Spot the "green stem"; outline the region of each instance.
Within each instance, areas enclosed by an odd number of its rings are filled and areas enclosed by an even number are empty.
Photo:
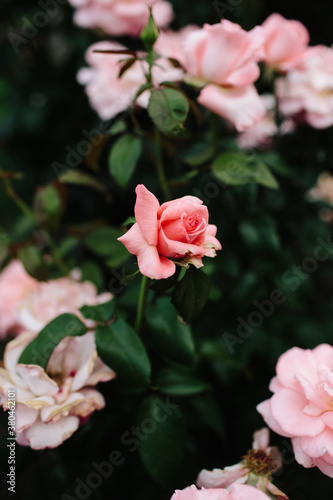
[[[3,181],[5,189],[8,195],[24,214],[28,217],[38,226],[38,221],[34,213],[30,208],[19,196],[13,188],[9,180],[4,178]],[[63,261],[61,257],[58,249],[51,235],[45,230],[41,228],[41,231],[52,253],[53,258],[58,268],[63,275],[68,275],[70,271],[67,267]],[[0,174],[2,171],[1,166],[0,168]]]
[[[141,329],[143,317],[144,317],[146,307],[148,295],[149,281],[150,281],[148,277],[143,275],[142,278],[140,292],[139,296],[138,307],[135,325],[135,329],[138,334],[139,334]]]
[[[165,201],[169,201],[171,199],[171,195],[169,187],[165,173],[163,164],[163,160],[161,144],[161,134],[159,130],[155,127],[155,142],[157,153],[156,164],[156,169],[160,184],[164,195]]]
[[[213,146],[214,157],[216,157],[218,153],[219,149],[219,142],[218,144],[219,138],[219,116],[212,112],[211,115],[210,120],[211,140],[212,148]]]

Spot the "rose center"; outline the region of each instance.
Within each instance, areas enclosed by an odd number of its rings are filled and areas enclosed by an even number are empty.
[[[258,475],[262,475],[266,476],[271,474],[274,470],[275,466],[271,457],[266,454],[264,450],[255,450],[251,449],[243,458],[246,469],[247,468],[253,473]]]

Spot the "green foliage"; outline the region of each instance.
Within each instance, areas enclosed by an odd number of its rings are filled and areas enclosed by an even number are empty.
[[[140,443],[139,451],[141,459],[151,477],[163,486],[169,486],[173,478],[177,477],[181,465],[185,455],[186,434],[185,427],[185,422],[178,405],[173,403],[170,406],[170,400],[155,396],[150,396],[142,402],[139,412],[137,421],[143,426],[145,423],[149,429]]]
[[[142,387],[147,387],[150,382],[150,370],[151,372],[150,362],[145,347],[133,329],[124,320],[118,319],[109,326],[98,326],[96,330],[96,343],[97,351],[102,360],[116,372],[118,376],[130,381],[135,385]]]
[[[80,311],[85,318],[101,323],[104,323],[110,321],[114,313],[115,304],[115,300],[112,299],[102,304],[99,304],[95,306],[90,306],[86,305],[80,308]]]
[[[203,271],[192,266],[190,266],[185,275],[177,285],[172,295],[172,301],[180,314],[186,323],[189,323],[199,316],[208,299],[210,288],[210,281],[207,275]]]
[[[161,356],[165,356],[177,362],[188,364],[192,364],[194,359],[195,349],[194,343],[190,327],[181,324],[177,318],[177,314],[175,309],[171,303],[169,298],[164,297],[157,300],[155,305],[149,305],[147,309],[147,320],[149,327],[149,337],[152,344]]]
[[[277,189],[278,187],[278,183],[265,164],[255,156],[234,152],[226,152],[228,153],[223,153],[214,160],[211,168],[218,179],[227,185],[235,186],[239,186],[250,183],[256,183],[270,188]]]
[[[142,142],[140,139],[128,134],[126,134],[118,139],[112,147],[109,158],[109,168],[111,174],[120,186],[125,187],[128,183],[135,170],[138,161],[142,153]]]
[[[186,132],[183,125],[189,111],[189,103],[182,93],[177,90],[170,88],[165,88],[161,89],[153,90],[149,101],[148,112],[151,118],[158,129],[166,135],[178,137],[184,136]]]

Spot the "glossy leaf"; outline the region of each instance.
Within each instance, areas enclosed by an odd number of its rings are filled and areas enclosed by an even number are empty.
[[[144,437],[140,442],[139,451],[141,460],[151,477],[161,485],[166,486],[172,483],[173,478],[177,476],[185,455],[185,443],[186,433],[185,422],[177,404],[171,402],[169,398],[150,396],[142,402],[139,412],[137,423]]]
[[[172,296],[172,301],[179,313],[187,324],[199,316],[208,299],[210,288],[210,281],[207,275],[203,271],[192,266],[190,266],[182,280],[177,285]]]
[[[104,303],[92,306],[86,305],[83,306],[79,309],[84,317],[93,321],[103,323],[108,322],[112,317],[114,313],[115,300],[112,299]]]
[[[150,381],[150,362],[145,348],[142,342],[136,333],[125,321],[119,319],[108,326],[98,326],[96,330],[96,341],[97,351],[102,360],[116,372],[119,378],[123,377],[124,379],[132,381],[141,385],[148,386]]]
[[[109,168],[111,174],[120,186],[125,187],[128,183],[136,167],[138,161],[142,153],[142,143],[140,139],[128,134],[126,134],[118,139],[111,149],[109,160]]]
[[[160,131],[167,135],[174,136],[179,136],[184,135],[185,130],[183,124],[187,117],[189,110],[189,103],[182,93],[177,90],[170,88],[162,88],[164,89],[153,90],[149,101],[148,112],[154,123]]]

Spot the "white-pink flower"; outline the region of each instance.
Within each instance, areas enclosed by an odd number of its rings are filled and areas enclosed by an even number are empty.
[[[259,404],[257,409],[271,429],[280,435],[291,438],[296,460],[306,468],[317,466],[326,475],[333,478],[333,346],[326,344],[322,344],[311,350],[294,347],[280,356],[276,368],[276,376],[271,380],[270,389],[274,394],[271,398]]]
[[[286,77],[278,79],[276,83],[276,93],[278,100],[280,110],[285,116],[303,115],[305,121],[315,128],[326,128],[333,125],[333,49],[328,47],[320,46],[308,48],[306,57],[303,61],[302,66],[287,73]]]
[[[151,0],[147,2],[144,0],[69,0],[72,6],[76,8],[74,16],[74,22],[78,25],[85,28],[100,28],[106,33],[114,36],[129,35],[135,37],[139,36],[140,32],[147,22],[149,17],[149,5],[152,5],[152,11],[157,25],[161,28],[166,28],[172,20],[173,16],[172,4],[164,0]]]
[[[309,33],[303,24],[296,20],[288,20],[277,13],[272,13],[262,24],[264,39],[263,48],[264,52],[263,61],[268,65],[281,71],[288,71],[294,68],[301,63],[308,47],[309,39]]]
[[[182,490],[177,490],[172,497],[171,500],[268,500],[269,497],[257,489],[249,485],[235,484],[230,491],[223,489],[198,489],[193,485]]]
[[[103,53],[93,52],[96,50],[124,50],[126,47],[115,42],[111,42],[106,41],[96,43],[89,48],[86,54],[86,59],[90,67],[81,69],[78,73],[78,82],[86,86],[86,92],[89,98],[92,108],[96,110],[99,115],[103,120],[107,120],[130,108],[137,93],[141,86],[146,83],[146,73],[148,73],[148,65],[145,61],[137,60],[119,79],[119,74],[122,67],[131,57],[130,55]],[[166,59],[160,58],[155,63],[152,70],[152,78],[155,86],[164,81],[180,81],[183,76],[183,70],[176,68]],[[147,108],[150,96],[150,92],[147,90],[140,95],[136,101],[136,105]]]
[[[265,113],[265,108],[253,84],[258,79],[260,72],[257,62],[262,56],[261,48],[263,41],[262,27],[257,27],[249,32],[244,31],[239,25],[223,19],[219,24],[211,25],[205,24],[203,28],[194,31],[185,38],[183,45],[185,57],[185,67],[188,73],[187,82],[204,87],[198,99],[199,103],[233,123],[238,131],[242,131],[256,123]]]
[[[101,304],[111,300],[113,294],[106,292],[98,295],[97,290],[94,284],[87,281],[80,282],[69,278],[65,277],[45,282],[39,282],[35,289],[27,293],[15,304],[14,313],[17,322],[24,330],[37,333],[52,320],[61,314],[68,313],[76,314],[89,327],[93,327],[95,323],[90,320],[86,320],[79,312],[79,308],[86,304],[91,306]]]
[[[94,334],[90,332],[80,337],[67,337],[63,339],[53,352],[45,371],[38,365],[18,364],[18,359],[25,348],[36,335],[23,332],[14,340],[7,344],[4,355],[4,368],[0,368],[0,403],[4,409],[8,410],[8,390],[15,391],[16,409],[15,407],[17,442],[22,445],[29,446],[34,449],[55,448],[68,439],[89,416],[93,412],[104,407],[105,402],[101,393],[94,388],[97,383],[115,378],[115,373],[98,358],[95,345]]]
[[[8,335],[17,335],[22,329],[14,313],[16,304],[29,292],[37,288],[38,282],[27,274],[20,260],[12,260],[0,274],[0,338],[3,338]]]

